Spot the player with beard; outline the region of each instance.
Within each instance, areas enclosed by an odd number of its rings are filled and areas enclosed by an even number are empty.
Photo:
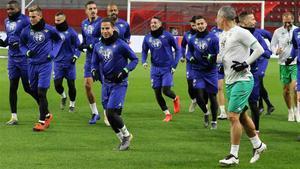
[[[189,48],[185,49],[188,45],[189,40],[194,36],[197,31],[196,32],[195,17],[194,15],[190,21],[190,23],[191,29],[184,34],[181,45],[181,49],[182,55],[181,62],[184,62],[186,59],[186,75],[188,87],[188,93],[192,101],[189,107],[189,112],[194,112],[196,104],[197,104],[196,99],[195,93],[193,86],[193,72],[191,64],[189,60],[191,56],[191,54]]]
[[[288,109],[288,121],[295,121],[295,115],[297,103],[296,89],[297,69],[296,61],[291,56],[292,43],[292,39],[293,31],[297,28],[294,24],[294,15],[290,12],[286,12],[282,14],[282,19],[283,25],[274,31],[273,37],[271,43],[271,50],[279,57],[278,62],[280,66],[280,79],[283,85],[283,96]]]
[[[97,14],[98,10],[97,9],[96,3],[93,1],[88,1],[85,5],[85,11],[88,18],[83,21],[81,25],[83,40],[82,44],[77,48],[83,52],[85,48],[86,50],[86,59],[84,67],[84,82],[86,94],[88,99],[90,108],[92,112],[92,115],[90,121],[89,119],[89,124],[96,124],[97,121],[100,120],[100,115],[99,115],[94,94],[92,90],[93,80],[91,72],[91,63],[92,57],[93,45],[97,42],[101,35],[100,30],[101,30],[100,25],[101,27],[101,19]],[[107,119],[103,119],[106,120],[107,122]]]
[[[16,1],[9,1],[6,6],[8,16],[5,20],[5,28],[7,37],[4,41],[0,38],[0,46],[4,47],[9,46],[8,51],[8,73],[10,82],[9,97],[11,113],[11,119],[5,124],[11,125],[15,125],[18,123],[17,110],[17,92],[20,78],[22,81],[24,91],[32,95],[34,99],[38,102],[38,98],[36,94],[31,90],[28,80],[28,65],[26,56],[20,51],[19,40],[22,29],[30,24],[29,18],[21,13],[20,8],[20,4]]]
[[[129,44],[130,42],[130,35],[131,37],[130,31],[130,27],[128,23],[124,20],[118,17],[119,12],[117,4],[111,3],[107,6],[107,16],[112,19],[115,23],[115,29],[118,33],[120,39],[124,40],[125,42]]]
[[[55,23],[56,29],[62,40],[62,42],[59,46],[59,50],[57,54],[54,59],[54,82],[56,91],[62,96],[61,103],[61,109],[64,109],[66,105],[66,99],[67,97],[62,84],[63,82],[63,78],[66,78],[69,90],[70,105],[69,106],[69,112],[75,112],[75,106],[76,90],[75,86],[76,72],[76,68],[75,64],[81,53],[77,49],[80,44],[80,41],[76,32],[73,28],[69,27],[67,23],[65,14],[59,11],[55,16]]]
[[[264,53],[255,61],[249,66],[251,66],[251,70],[250,70],[253,75],[254,81],[254,86],[248,100],[251,111],[252,117],[252,121],[254,122],[255,126],[256,132],[259,133],[259,124],[260,116],[258,104],[260,93],[260,81],[259,77],[260,73],[258,70],[258,66],[259,60],[264,58],[269,59],[272,53],[269,49],[263,38],[259,32],[255,28],[256,22],[254,14],[250,12],[244,11],[239,14],[239,23],[241,27],[250,31],[251,33],[257,40],[263,48],[264,49]]]
[[[112,129],[113,129],[119,139],[120,139],[121,143],[117,148],[121,151],[126,150],[129,148],[132,137],[125,125],[124,121],[121,117],[122,109],[124,105],[126,92],[128,85],[128,76],[129,72],[133,70],[138,63],[138,59],[127,43],[122,40],[118,38],[118,34],[114,29],[114,21],[110,18],[103,18],[101,25],[101,35],[102,33],[101,41],[95,45],[93,53],[93,58],[92,62],[93,64],[92,73],[95,80],[99,80],[99,78],[103,77],[102,94],[102,101],[103,107],[107,110],[106,114]],[[128,59],[130,61],[128,64]]]
[[[151,56],[151,74],[150,72],[151,80],[151,85],[155,93],[156,99],[161,109],[165,115],[164,122],[168,122],[173,118],[166,104],[165,100],[162,95],[162,93],[173,100],[174,110],[174,114],[179,113],[180,109],[180,102],[179,97],[170,89],[173,85],[173,73],[175,72],[178,62],[181,57],[180,50],[173,36],[162,27],[162,20],[156,16],[151,19],[150,26],[151,32],[146,35],[143,42],[142,49],[142,63],[145,70],[148,66],[147,59],[148,55],[148,51],[150,50]],[[173,53],[172,48],[175,50],[175,54]]]
[[[209,126],[209,113],[206,104],[207,102],[205,98],[204,93],[206,93],[211,103],[210,107],[212,114],[211,129],[217,129],[217,115],[218,105],[216,96],[218,91],[218,77],[216,63],[217,54],[219,53],[219,42],[218,37],[213,34],[207,31],[207,23],[204,17],[200,16],[196,16],[195,21],[197,32],[190,40],[188,46],[189,44],[190,53],[191,55],[189,60],[191,64],[191,67],[194,73],[193,80],[193,87],[195,91],[196,95],[196,100],[198,105],[204,113],[204,126],[207,127]]]
[[[41,8],[38,6],[33,6],[28,9],[29,12],[30,24],[31,25],[24,28],[21,33],[20,40],[20,48],[23,53],[28,57],[29,68],[28,72],[29,76],[29,81],[32,92],[33,91],[38,95],[40,116],[38,123],[36,123],[33,129],[35,131],[43,131],[48,128],[53,117],[49,112],[48,108],[47,91],[50,86],[51,75],[52,69],[52,57],[58,53],[56,44],[59,44],[60,38],[55,29],[51,26],[45,23],[43,17]]]

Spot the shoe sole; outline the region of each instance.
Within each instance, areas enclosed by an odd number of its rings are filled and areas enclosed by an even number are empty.
[[[222,167],[226,167],[237,166],[238,164],[239,163],[228,164],[220,162],[220,166]]]

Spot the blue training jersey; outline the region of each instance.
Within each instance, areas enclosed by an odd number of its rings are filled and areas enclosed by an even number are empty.
[[[81,25],[83,40],[83,44],[90,45],[92,45],[96,43],[101,36],[101,20],[103,20],[99,17],[95,20],[91,21],[90,22],[88,18],[83,21]]]
[[[188,44],[192,55],[197,63],[198,64],[193,64],[192,67],[193,69],[208,70],[215,68],[216,68],[216,62],[217,56],[219,52],[219,40],[217,36],[216,36],[212,33],[207,33],[204,37],[199,37],[196,33],[196,35],[192,37]],[[208,61],[208,57],[210,58]],[[211,61],[213,61],[213,65],[212,63]]]
[[[291,53],[291,57],[293,58],[297,57],[297,62],[300,62],[299,52],[300,46],[300,28],[297,28],[293,31],[292,42],[293,47]]]
[[[127,43],[131,42],[130,41],[131,34],[130,31],[130,27],[128,23],[124,20],[120,18],[119,17],[115,23],[115,30],[118,32],[119,38],[123,40]]]
[[[257,40],[263,48],[264,49],[264,53],[255,61],[251,64],[251,72],[255,74],[258,69],[258,64],[259,60],[268,59],[269,59],[272,53],[270,49],[268,47],[265,41],[258,30],[256,28],[255,31],[252,33],[253,35]],[[253,52],[251,48],[251,53]]]
[[[180,50],[172,34],[166,31],[163,31],[162,36],[161,34],[158,38],[154,38],[149,32],[144,38],[144,39],[142,47],[142,64],[146,63],[147,59],[148,50],[150,50],[151,54],[151,64],[157,67],[169,67],[176,68],[179,60],[181,56]],[[172,47],[175,51],[175,58],[174,56],[174,52],[173,54]]]
[[[32,64],[40,64],[45,63],[51,61],[52,58],[57,55],[58,50],[58,46],[55,44],[59,44],[60,38],[55,29],[51,26],[47,24],[45,24],[45,26],[43,30],[35,32],[35,31],[30,28],[30,26],[28,26],[22,30],[22,32],[20,38],[20,48],[24,55],[26,55],[26,54],[29,50],[34,52],[34,56],[30,57],[29,59],[29,63]]]
[[[58,47],[59,47],[58,52],[56,56],[54,56],[54,61],[57,62],[68,64],[71,64],[73,57],[75,54],[78,58],[80,55],[80,51],[77,49],[80,44],[80,41],[77,33],[73,28],[69,27],[67,31],[61,32],[57,30],[56,30],[59,35],[61,39],[61,41]]]
[[[26,16],[22,14],[21,14],[15,19],[17,20],[11,20],[8,18],[6,18],[4,22],[6,31],[7,37],[5,40],[9,47],[8,54],[9,57],[22,56],[24,57],[23,53],[21,52],[20,48],[12,48],[12,44],[16,43],[19,44],[20,37],[21,33],[22,30],[30,24],[29,18]]]
[[[92,69],[94,69],[99,70],[105,79],[112,79],[115,74],[121,71],[125,68],[130,71],[134,69],[138,63],[138,59],[136,55],[132,50],[127,43],[120,39],[117,39],[115,42],[109,45],[106,45],[100,41],[99,42],[95,44],[92,56]],[[128,64],[128,60],[129,58],[130,62]]]
[[[185,57],[188,63],[191,55],[189,48],[186,49],[186,48],[188,45],[188,43],[193,36],[195,36],[190,32],[192,31],[188,31],[184,34],[181,44],[181,48],[182,56],[184,59]]]

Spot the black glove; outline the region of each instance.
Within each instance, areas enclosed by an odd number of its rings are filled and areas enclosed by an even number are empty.
[[[190,63],[193,64],[197,64],[199,62],[192,56],[190,59]]]
[[[14,42],[11,46],[12,49],[15,50],[19,49],[19,42]]]
[[[79,57],[73,56],[71,63],[74,64],[75,64],[78,58]]]
[[[115,74],[114,77],[113,81],[116,83],[121,83],[124,79],[128,77],[128,72],[126,68],[125,68],[120,72]]]
[[[7,42],[6,44],[1,38],[0,41],[0,46],[5,47],[7,46]]]
[[[230,67],[233,69],[237,72],[239,72],[243,70],[249,66],[245,61],[241,63],[237,61],[232,61],[234,64]]]
[[[86,49],[87,49],[87,52],[88,50],[91,54],[93,51],[93,45],[91,44],[92,45],[88,45]]]
[[[285,65],[287,65],[287,66],[291,64],[292,61],[293,63],[294,58],[288,57],[286,61],[285,60]]]
[[[94,82],[102,79],[100,79],[100,74],[97,70],[93,69],[92,69],[91,73],[92,71],[92,77]]]
[[[80,44],[78,47],[78,51],[79,50],[82,52],[84,52],[84,48],[85,49],[88,47],[84,44]]]
[[[36,53],[34,51],[30,50],[28,50],[26,54],[26,56],[30,58],[34,56]]]
[[[218,72],[222,74],[224,74],[224,66],[221,64],[218,68]]]

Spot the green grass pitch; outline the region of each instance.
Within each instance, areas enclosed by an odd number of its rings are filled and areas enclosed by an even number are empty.
[[[185,65],[180,62],[174,78],[175,82],[174,90],[181,98],[181,112],[173,117],[173,121],[169,123],[162,123],[163,115],[155,100],[153,91],[150,86],[149,70],[144,70],[140,63],[130,75],[129,84],[123,116],[127,126],[134,136],[130,151],[120,152],[113,150],[119,143],[115,135],[111,129],[105,126],[102,119],[95,125],[89,125],[90,109],[85,95],[83,83],[83,66],[85,58],[83,55],[77,62],[77,86],[76,113],[70,113],[66,110],[59,110],[60,97],[54,90],[53,81],[48,92],[49,109],[54,115],[54,120],[50,127],[47,131],[38,133],[32,131],[32,127],[38,119],[38,109],[36,104],[30,96],[24,93],[21,83],[18,92],[18,108],[19,126],[6,126],[5,122],[10,119],[10,113],[8,96],[9,92],[9,83],[7,75],[7,59],[0,59],[0,169],[90,169],[94,168],[117,169],[162,169],[166,168],[175,169],[192,168],[211,169],[220,168],[218,161],[228,154],[230,148],[229,139],[229,121],[218,121],[218,129],[213,131],[203,127],[203,114],[198,107],[194,113],[187,112],[190,101],[188,97],[185,76]],[[299,124],[287,121],[287,110],[282,97],[282,87],[279,80],[277,60],[271,58],[265,79],[265,85],[269,92],[271,100],[275,106],[276,110],[271,116],[261,116],[261,138],[268,145],[268,149],[257,163],[250,165],[249,161],[252,154],[251,143],[244,134],[241,141],[240,152],[240,165],[234,168],[253,169],[294,169],[299,168],[300,151],[299,144],[295,139],[299,133]],[[100,83],[95,83],[93,90],[96,96],[98,108],[102,115],[103,111],[100,98]],[[171,99],[167,99],[169,107],[172,109]],[[5,55],[6,51],[0,51],[0,55]]]

